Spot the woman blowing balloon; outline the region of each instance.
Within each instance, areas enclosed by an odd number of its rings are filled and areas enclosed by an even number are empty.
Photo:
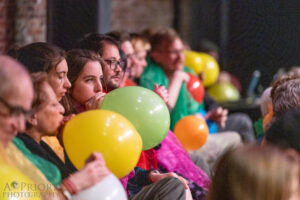
[[[66,110],[71,113],[79,113],[91,109],[97,109],[101,103],[103,96],[101,83],[103,78],[101,65],[84,65],[78,61],[83,58],[83,52],[91,52],[87,50],[76,49],[68,52],[67,57],[67,62],[69,66],[69,70],[68,77],[72,84],[72,86],[69,90],[69,92],[66,96],[64,103]],[[139,192],[141,188],[138,188],[136,192],[132,197],[134,199],[155,199],[159,197],[163,199],[186,199],[185,194],[185,187],[188,188],[184,179],[178,176],[174,173],[162,174],[136,169],[136,174],[133,170],[132,173],[121,180],[126,189],[126,180],[132,178],[139,182],[144,186],[147,188]],[[112,57],[119,61],[120,57],[118,47],[114,45],[108,45],[104,50],[104,55],[103,59],[107,59]],[[119,62],[110,63],[105,63],[106,67],[119,68]],[[108,65],[114,65],[112,66],[106,66]],[[153,182],[153,184],[148,184]]]
[[[64,195],[68,199],[71,195],[79,192],[94,185],[106,177],[110,173],[105,166],[105,163],[101,155],[97,153],[92,154],[87,160],[85,167],[76,172],[72,173],[69,169],[65,167],[63,162],[58,159],[54,152],[50,154],[51,148],[40,139],[44,136],[55,136],[57,133],[63,118],[64,109],[58,101],[54,92],[46,80],[46,74],[41,72],[32,75],[35,93],[32,109],[33,109],[33,113],[27,123],[27,129],[24,134],[18,134],[18,138],[14,142],[34,164],[43,172],[46,177],[53,185],[57,186],[62,183],[61,187]],[[31,153],[28,153],[22,145],[22,140]],[[61,177],[64,177],[63,181]]]

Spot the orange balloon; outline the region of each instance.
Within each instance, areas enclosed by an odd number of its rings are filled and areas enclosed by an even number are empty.
[[[178,121],[174,129],[175,136],[176,136],[187,151],[191,150],[195,150],[199,148],[204,145],[207,139],[209,131],[208,127],[205,120],[202,118],[195,116],[187,116]]]

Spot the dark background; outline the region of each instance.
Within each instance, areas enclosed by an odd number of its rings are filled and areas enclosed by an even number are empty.
[[[259,83],[265,87],[269,85],[278,69],[283,67],[287,69],[293,65],[300,65],[300,0],[190,0],[190,26],[189,41],[193,49],[196,48],[200,40],[204,38],[211,40],[221,47],[222,52],[220,62],[221,68],[230,72],[238,77],[242,84],[244,96],[251,78],[253,71],[257,69],[261,71],[262,75]],[[48,41],[56,44],[66,49],[70,49],[78,39],[88,32],[105,32],[109,31],[110,17],[109,19],[110,5],[109,0],[50,0],[48,4]],[[178,28],[178,25],[181,21],[180,4],[182,0],[174,0],[174,28]]]
[[[253,71],[257,69],[262,73],[260,82],[265,88],[269,85],[278,69],[283,68],[287,69],[294,65],[300,65],[300,0],[294,0],[227,0],[199,0],[201,1],[193,0],[192,24],[191,39],[191,43],[195,49],[200,38],[206,38],[211,40],[218,44],[222,49],[221,60],[220,60],[222,68],[230,72],[238,77],[242,84],[245,92],[250,82]]]

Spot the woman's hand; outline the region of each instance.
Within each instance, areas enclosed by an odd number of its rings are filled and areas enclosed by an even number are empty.
[[[98,93],[87,101],[85,104],[86,109],[88,110],[99,109],[102,102],[106,93],[100,92]]]
[[[165,103],[167,104],[169,100],[169,96],[168,91],[164,86],[160,86],[157,84],[155,84],[154,89],[153,91],[162,98]]]
[[[111,172],[106,168],[104,159],[100,153],[94,153],[90,155],[90,156],[86,161],[86,163],[85,167],[77,172],[76,172],[68,178],[73,184],[76,187],[77,191],[80,191],[90,187],[94,185],[103,180],[106,176],[110,174]]]

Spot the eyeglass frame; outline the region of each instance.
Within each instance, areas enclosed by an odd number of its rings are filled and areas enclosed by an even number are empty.
[[[13,106],[11,105],[6,101],[2,98],[0,96],[0,102],[6,106],[8,108],[9,112],[8,114],[4,114],[0,112],[0,115],[8,117],[8,116],[13,117],[20,117],[21,113],[27,120],[31,115],[32,117],[33,112],[30,108],[30,110],[26,110],[23,108],[19,106]]]
[[[126,70],[126,66],[125,61],[121,60],[109,59],[104,59],[104,61],[108,66],[109,64],[110,69],[112,70],[116,70],[118,66],[119,66],[122,71],[125,71]],[[123,63],[123,66],[120,64]],[[114,62],[115,64],[112,63]]]
[[[184,49],[179,49],[181,50],[156,50],[160,53],[173,54],[173,55],[176,54],[176,55],[181,54],[184,52]]]

